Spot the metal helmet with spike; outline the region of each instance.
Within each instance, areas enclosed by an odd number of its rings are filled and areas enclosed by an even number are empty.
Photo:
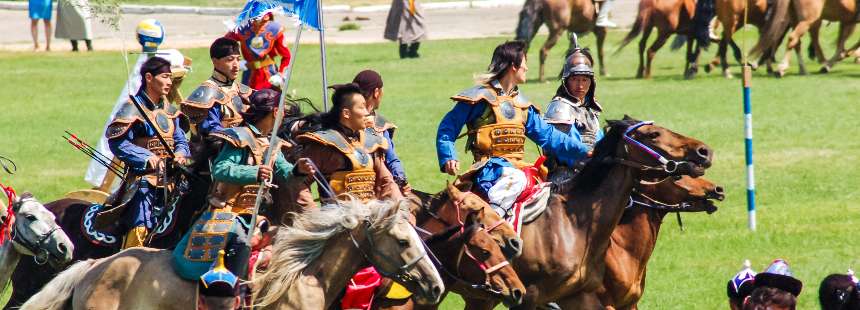
[[[561,77],[564,80],[573,75],[584,75],[593,76],[594,72],[592,67],[593,61],[589,53],[585,49],[581,48],[578,42],[578,38],[575,33],[571,32],[570,36],[570,40],[573,46],[573,47],[566,59]]]

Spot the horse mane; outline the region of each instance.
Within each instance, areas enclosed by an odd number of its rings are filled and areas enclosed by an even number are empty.
[[[256,275],[253,281],[253,287],[257,287],[259,291],[255,293],[258,306],[266,306],[274,303],[285,294],[298,278],[302,271],[322,254],[329,239],[333,238],[340,234],[356,228],[365,221],[369,222],[371,231],[387,229],[394,224],[396,219],[402,217],[406,213],[398,211],[394,217],[390,215],[393,208],[400,208],[399,204],[394,202],[371,201],[365,204],[353,198],[348,200],[343,200],[335,204],[326,205],[318,209],[300,214],[290,213],[293,218],[292,226],[280,226],[272,250],[272,256],[267,270]],[[264,284],[269,285],[263,290]]]
[[[601,184],[609,171],[609,167],[615,165],[607,160],[617,157],[617,145],[620,143],[627,128],[639,122],[639,121],[625,116],[625,119],[619,120],[607,120],[607,125],[605,128],[606,134],[594,147],[592,156],[581,172],[574,177],[571,188],[576,191],[591,191]]]

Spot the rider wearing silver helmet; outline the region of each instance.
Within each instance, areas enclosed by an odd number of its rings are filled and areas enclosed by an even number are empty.
[[[561,84],[558,88],[556,94],[548,105],[544,117],[546,121],[575,139],[580,141],[591,149],[603,136],[599,121],[599,116],[602,110],[595,97],[596,84],[592,67],[593,60],[588,50],[577,46],[571,51],[566,59],[561,76]],[[572,176],[569,171],[565,173],[560,173],[562,169],[558,169],[559,163],[551,158],[547,163],[547,167],[551,170],[550,179],[556,181],[562,181]]]

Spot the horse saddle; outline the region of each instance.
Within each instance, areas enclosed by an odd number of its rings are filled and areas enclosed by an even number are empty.
[[[93,204],[86,208],[84,215],[81,219],[81,231],[86,239],[95,245],[106,246],[118,246],[122,241],[122,233],[120,233],[116,221],[104,223],[102,225],[98,225],[99,214],[106,212],[110,212],[116,208],[106,211],[102,210],[106,207],[101,204]]]
[[[238,228],[236,224],[237,214],[224,210],[210,210],[202,214],[177,245],[173,252],[174,269],[179,276],[187,280],[196,281],[202,275],[207,272],[220,251],[225,249]]]

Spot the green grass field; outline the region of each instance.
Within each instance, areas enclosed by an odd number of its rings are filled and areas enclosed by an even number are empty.
[[[844,61],[830,75],[797,76],[795,66],[784,79],[774,79],[756,71],[753,82],[753,102],[759,230],[753,233],[746,229],[742,99],[740,81],[704,74],[691,81],[682,79],[683,54],[665,49],[657,55],[653,80],[633,80],[637,59],[634,44],[606,62],[612,76],[599,79],[597,92],[605,111],[604,118],[618,118],[625,114],[654,121],[658,124],[706,142],[716,150],[715,163],[706,176],[727,188],[727,198],[714,215],[684,215],[686,231],[682,233],[673,219],[668,217],[649,267],[647,289],[641,305],[643,309],[726,309],[725,285],[744,259],[751,259],[756,270],[762,270],[774,257],[786,258],[806,287],[800,299],[800,309],[816,309],[818,282],[828,274],[860,266],[860,242],[854,235],[860,222],[860,170],[857,166],[860,142],[857,136],[860,90],[860,66]],[[82,179],[88,160],[61,139],[62,130],[70,129],[94,144],[126,76],[118,52],[61,53],[0,53],[0,71],[7,73],[6,83],[0,90],[0,153],[17,161],[20,171],[12,176],[0,173],[0,180],[20,191],[32,191],[45,202],[62,197],[65,192],[89,186]],[[503,38],[475,39],[424,43],[420,60],[399,60],[395,44],[329,45],[329,82],[348,82],[357,71],[372,67],[385,77],[385,96],[381,112],[400,126],[395,141],[414,188],[431,191],[441,189],[448,177],[438,172],[434,147],[435,129],[440,119],[453,105],[447,97],[472,84],[472,77],[487,67],[493,47]],[[319,48],[302,45],[290,88],[320,104]],[[184,51],[195,60],[193,72],[182,87],[186,94],[212,70],[204,48]],[[548,101],[557,86],[555,81],[547,83],[530,82],[520,88],[540,107]],[[561,66],[563,48],[556,48],[550,58],[547,69],[553,76]],[[445,301],[445,309],[462,308],[460,298],[452,297]],[[833,29],[829,28],[823,41],[828,53],[832,51]],[[612,32],[607,49],[614,50],[623,34]],[[529,59],[531,79],[537,76],[537,56]],[[702,59],[710,59],[716,48],[711,48]],[[593,36],[587,36],[585,45],[593,45]],[[806,61],[811,71],[817,71],[818,66]]]

